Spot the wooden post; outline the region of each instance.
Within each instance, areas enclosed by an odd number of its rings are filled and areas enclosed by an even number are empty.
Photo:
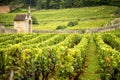
[[[13,68],[10,73],[10,77],[9,80],[13,80],[14,72]]]

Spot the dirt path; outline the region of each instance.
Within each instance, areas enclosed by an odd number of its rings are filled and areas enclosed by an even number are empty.
[[[100,74],[98,73],[99,67],[97,56],[96,48],[95,41],[94,43],[93,39],[91,39],[89,45],[88,44],[88,49],[86,53],[87,57],[86,55],[86,60],[85,65],[86,67],[84,71],[86,71],[82,74],[84,75],[81,75],[81,80],[102,80],[100,78]]]

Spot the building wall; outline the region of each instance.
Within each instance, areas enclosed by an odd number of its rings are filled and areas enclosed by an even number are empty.
[[[16,29],[18,33],[26,33],[26,28],[25,30],[26,26],[26,22],[24,21],[14,21],[14,29]]]

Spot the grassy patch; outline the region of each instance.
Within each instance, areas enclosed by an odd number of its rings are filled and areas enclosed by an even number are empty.
[[[85,67],[86,65],[85,72],[84,71],[83,75],[81,75],[81,80],[100,80],[100,74],[96,72],[99,70],[98,58],[97,60],[97,54],[95,42],[91,39],[90,43],[89,43],[87,52],[86,53],[87,57],[86,58]]]
[[[109,17],[115,16],[111,14],[114,14],[114,12],[117,8],[118,7],[108,6],[98,6],[96,7],[91,7],[77,8],[66,9],[54,10],[45,10],[41,11],[33,12],[33,15],[37,17],[38,19],[38,21],[43,20],[68,20],[77,19],[81,20],[85,19],[94,18]]]
[[[67,25],[68,22],[66,21],[42,21],[38,23],[40,24],[38,25],[33,25],[33,29],[46,30],[50,30],[48,29],[54,30],[58,27],[56,26],[63,25]]]
[[[110,22],[112,18],[111,19],[109,18],[107,19],[100,19],[92,20],[88,20],[81,22],[83,21],[79,21],[79,24],[73,27],[69,27],[66,29],[82,29],[91,28],[102,27],[107,26]]]

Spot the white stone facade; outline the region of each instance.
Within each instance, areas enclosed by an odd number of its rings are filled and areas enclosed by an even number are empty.
[[[29,10],[27,14],[17,14],[15,18],[14,19],[14,29],[17,30],[17,33],[32,33],[32,20],[30,12],[30,8],[29,6]]]

